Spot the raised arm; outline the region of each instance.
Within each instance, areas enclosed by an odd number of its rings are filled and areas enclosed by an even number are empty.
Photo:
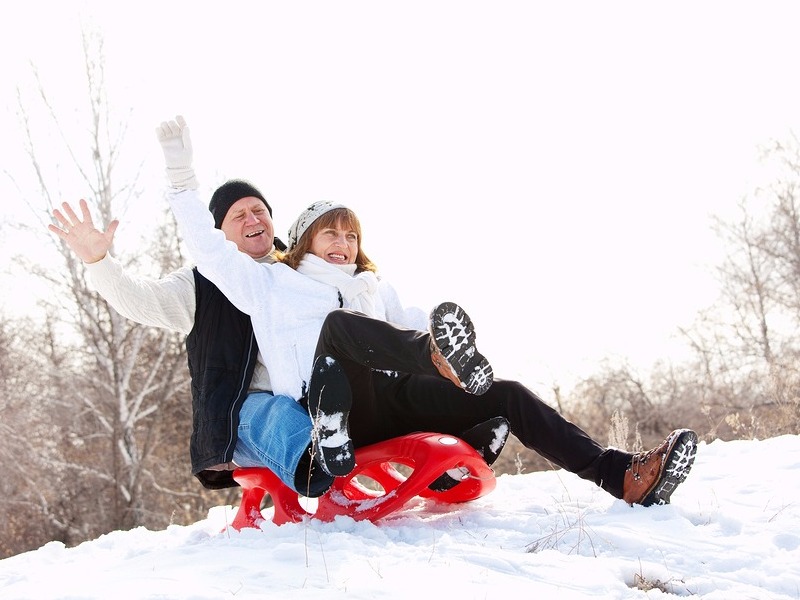
[[[179,115],[175,120],[162,122],[156,129],[156,134],[164,154],[167,175],[172,187],[168,196],[169,203],[177,222],[181,236],[202,274],[214,283],[231,302],[241,311],[251,315],[263,307],[266,288],[270,287],[273,277],[268,266],[257,262],[243,252],[218,229],[214,228],[214,220],[208,209],[201,201],[197,191],[197,181],[192,167],[193,149],[188,124]]]
[[[119,221],[113,220],[104,232],[94,225],[87,202],[83,199],[79,202],[81,213],[79,218],[72,206],[66,202],[62,204],[62,210],[54,209],[53,216],[59,225],[49,225],[48,229],[57,235],[85,264],[95,290],[118,312],[126,318],[145,325],[164,328],[187,334],[193,328],[195,305],[195,294],[194,277],[189,268],[183,268],[160,279],[139,277],[128,273],[116,259],[109,253]]]

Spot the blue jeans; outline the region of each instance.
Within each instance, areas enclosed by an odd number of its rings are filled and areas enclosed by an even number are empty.
[[[311,441],[312,423],[307,411],[295,400],[287,396],[274,396],[268,392],[255,392],[248,395],[239,413],[238,439],[233,456],[234,463],[242,467],[267,467],[272,471],[290,488],[297,491],[295,476],[299,462],[308,448]]]

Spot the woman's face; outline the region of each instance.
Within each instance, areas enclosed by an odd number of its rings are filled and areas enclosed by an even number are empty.
[[[313,235],[310,251],[315,255],[332,264],[355,264],[359,248],[357,231],[344,227],[340,221],[334,226],[320,229]]]

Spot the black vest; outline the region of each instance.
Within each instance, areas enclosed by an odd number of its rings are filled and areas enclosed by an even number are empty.
[[[186,340],[192,392],[193,424],[190,446],[192,472],[207,489],[219,489],[237,486],[230,471],[207,470],[212,466],[230,462],[238,438],[239,412],[246,397],[256,363],[258,350],[250,318],[232,305],[216,286],[195,270],[196,307],[194,325]]]

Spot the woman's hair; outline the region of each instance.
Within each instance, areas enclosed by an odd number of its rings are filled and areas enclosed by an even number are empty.
[[[377,272],[377,267],[364,252],[362,246],[362,234],[360,222],[354,212],[347,208],[337,208],[328,211],[315,220],[302,235],[293,249],[279,256],[279,260],[294,269],[298,267],[305,254],[310,252],[312,241],[314,237],[320,230],[337,227],[344,229],[350,229],[356,232],[358,243],[358,250],[355,261],[357,273],[364,271]]]

